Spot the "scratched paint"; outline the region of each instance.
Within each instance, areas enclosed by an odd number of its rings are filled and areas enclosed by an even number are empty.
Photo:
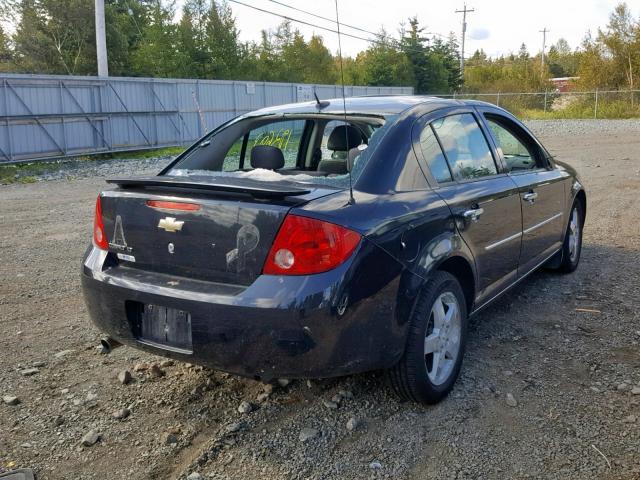
[[[245,269],[247,256],[257,247],[260,237],[260,232],[253,224],[244,224],[239,230],[236,236],[236,248],[226,253],[227,270],[234,270],[239,273]]]

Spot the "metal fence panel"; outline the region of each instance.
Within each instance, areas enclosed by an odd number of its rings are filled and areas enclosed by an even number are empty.
[[[26,161],[60,157],[189,144],[210,130],[243,113],[269,106],[311,100],[314,91],[322,99],[338,97],[342,92],[341,87],[332,85],[308,85],[288,83],[178,79],[114,78],[2,74],[0,78],[0,163]],[[346,87],[346,95],[413,94],[413,87]]]

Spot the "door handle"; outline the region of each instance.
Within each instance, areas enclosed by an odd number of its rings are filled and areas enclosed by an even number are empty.
[[[524,200],[530,203],[534,203],[535,201],[538,197],[538,193],[534,192],[527,192],[523,197]]]
[[[469,220],[473,222],[477,222],[480,216],[484,213],[484,209],[482,208],[476,208],[474,209],[470,209],[465,211],[462,215],[464,218]]]

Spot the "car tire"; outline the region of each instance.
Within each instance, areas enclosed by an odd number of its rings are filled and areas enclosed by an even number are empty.
[[[418,298],[410,318],[407,341],[404,354],[398,363],[387,372],[389,383],[399,398],[427,404],[434,404],[443,399],[451,390],[459,374],[465,347],[467,331],[467,311],[465,297],[458,281],[452,274],[438,270],[425,285]]]
[[[584,222],[584,217],[582,205],[580,201],[575,201],[572,207],[561,252],[561,260],[556,271],[563,273],[570,273],[576,270],[579,264],[582,246],[582,234]]]

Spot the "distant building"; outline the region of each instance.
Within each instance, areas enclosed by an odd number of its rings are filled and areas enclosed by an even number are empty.
[[[576,81],[581,77],[557,77],[549,79],[553,84],[557,92],[563,93],[572,91],[575,87]]]

